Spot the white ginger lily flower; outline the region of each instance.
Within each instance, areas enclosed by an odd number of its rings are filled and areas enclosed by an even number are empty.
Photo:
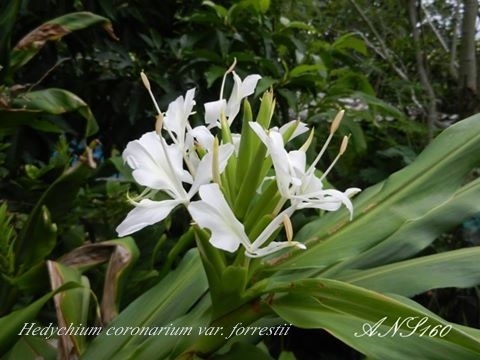
[[[267,148],[271,158],[275,170],[278,189],[283,199],[290,200],[292,206],[297,209],[306,208],[315,208],[330,211],[335,211],[339,209],[343,203],[349,211],[351,218],[353,215],[353,208],[350,198],[361,190],[357,188],[350,188],[343,192],[332,189],[323,189],[323,185],[322,180],[328,173],[333,166],[328,169],[321,178],[316,177],[314,173],[314,164],[306,171],[306,154],[304,150],[296,150],[288,152],[285,150],[283,137],[280,130],[274,128],[266,132],[259,123],[250,122],[250,126]]]
[[[171,199],[156,201],[146,198],[139,201],[130,200],[135,207],[117,228],[118,236],[126,236],[143,228],[165,219],[175,207],[181,204],[187,206],[193,196],[197,193],[200,186],[209,183],[213,177],[213,146],[214,136],[205,128],[208,134],[200,129],[190,129],[188,119],[194,104],[194,88],[187,92],[184,99],[182,95],[169,105],[167,112],[164,118],[155,102],[162,124],[169,133],[174,143],[169,145],[159,133],[161,128],[154,132],[145,133],[139,140],[132,141],[128,144],[123,154],[123,159],[133,170],[132,174],[137,183],[148,188],[147,193],[153,193],[159,191],[165,192]],[[222,173],[226,167],[227,161],[234,150],[232,144],[225,144],[218,147],[218,173]],[[194,150],[187,151],[187,144],[193,144],[193,137],[208,151],[201,159],[195,154],[196,158],[192,155]],[[184,189],[184,184],[191,184],[188,192]],[[184,160],[188,167],[189,171],[184,170],[183,165]],[[190,162],[193,158],[196,162]]]
[[[267,255],[287,247],[294,247],[305,249],[305,245],[296,241],[278,242],[274,241],[263,247],[261,247],[271,236],[290,216],[295,210],[291,207],[278,214],[255,240],[251,243],[245,232],[243,224],[236,218],[233,212],[230,208],[219,187],[216,183],[201,185],[199,192],[201,200],[190,203],[188,210],[194,220],[200,227],[209,229],[211,233],[210,243],[215,247],[232,253],[238,250],[241,244],[245,249],[247,257],[258,257]]]
[[[177,205],[188,202],[189,198],[181,182],[192,183],[193,179],[190,173],[183,169],[182,149],[175,144],[167,145],[164,139],[155,132],[150,132],[145,134],[138,140],[130,142],[123,153],[123,159],[133,170],[132,174],[136,182],[153,190],[163,191],[170,196],[172,200],[158,201],[153,201],[149,199],[143,199],[139,202],[131,201],[136,206],[118,226],[116,230],[120,236],[125,236],[164,219]]]
[[[223,97],[223,90],[225,79],[223,79],[222,88],[219,100],[211,102],[205,103],[205,121],[209,127],[214,127],[219,125],[219,120],[222,114],[222,113],[226,116],[229,127],[240,110],[242,100],[248,96],[254,93],[256,85],[261,78],[261,76],[257,74],[249,75],[242,81],[240,77],[233,71],[232,71],[234,82],[233,88],[229,99],[227,102]]]

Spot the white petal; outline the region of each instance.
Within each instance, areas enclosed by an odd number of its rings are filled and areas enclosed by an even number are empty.
[[[133,233],[149,225],[151,225],[161,221],[166,218],[175,207],[182,202],[178,200],[153,201],[148,199],[143,199],[134,209],[129,212],[123,222],[117,226],[116,230],[119,236],[122,237]]]
[[[258,75],[249,75],[242,81],[238,75],[234,72],[232,72],[234,79],[234,85],[229,99],[227,103],[226,111],[225,113],[228,118],[228,123],[230,125],[240,110],[241,103],[244,98],[250,95],[254,92],[256,85],[258,81],[261,77]]]
[[[268,136],[266,132],[261,125],[256,122],[249,122],[249,125],[251,128],[264,144],[267,146],[268,140]]]
[[[295,247],[301,249],[306,249],[306,246],[302,243],[296,241],[288,242],[276,242],[274,241],[269,244],[263,248],[257,249],[254,250],[250,252],[248,251],[246,252],[246,256],[253,258],[265,256],[283,249],[290,247]]]
[[[201,227],[209,229],[211,233],[210,243],[214,246],[225,251],[234,252],[239,248],[240,243],[249,248],[250,243],[244,229],[243,224],[237,220],[227,203],[217,184],[208,184],[200,187],[199,192],[202,200],[191,203],[188,207],[189,212],[196,223]]]
[[[278,132],[274,131],[270,131],[269,136],[269,141],[267,141],[267,147],[275,170],[275,174],[277,181],[278,187],[280,194],[284,197],[289,197],[289,190],[290,186],[293,182],[293,176],[295,175],[292,168],[288,154],[284,148],[284,145],[282,135]]]
[[[205,110],[205,123],[210,126],[216,126],[217,122],[220,118],[220,114],[226,109],[226,103],[225,99],[221,99],[216,101],[210,102],[204,104]]]
[[[285,216],[290,217],[296,209],[293,207],[289,207],[281,212],[267,225],[259,236],[255,240],[250,247],[255,250],[261,247],[283,223]]]
[[[222,174],[227,164],[228,160],[230,157],[234,152],[235,148],[233,144],[227,143],[228,144],[223,144],[219,146],[219,161],[219,173]]]
[[[324,210],[329,211],[335,211],[339,209],[343,203],[346,207],[350,214],[350,219],[352,219],[353,213],[353,206],[347,194],[337,190],[331,189],[323,190],[319,193],[318,193],[313,197],[308,194],[296,196],[294,197],[302,201],[297,207],[298,209],[307,208],[315,208]]]
[[[302,122],[298,122],[297,120],[293,120],[282,126],[279,130],[279,131],[283,136],[292,126],[296,126],[296,127],[292,134],[286,141],[287,142],[304,133],[309,131],[307,130],[309,130],[306,124]]]
[[[193,100],[195,92],[194,88],[187,91],[185,98],[182,96],[177,97],[177,99],[170,103],[164,117],[164,121],[163,123],[164,127],[177,135],[177,139],[178,143],[183,144],[185,135],[185,130],[187,126],[188,120],[193,108],[195,101]]]
[[[361,190],[360,188],[349,188],[345,191],[345,195],[349,198],[351,198],[358,193],[362,191]]]
[[[194,181],[188,193],[188,198],[192,198],[196,194],[202,184],[203,185],[208,184],[212,180],[213,176],[213,157],[212,153],[206,153],[200,161],[196,169],[196,173]]]
[[[257,74],[251,74],[253,75],[249,75],[243,80],[241,88],[241,97],[242,99],[254,93],[256,87],[258,82],[261,78],[261,76]]]
[[[181,159],[182,156],[179,148],[172,145],[163,144],[167,150],[168,156],[165,152],[161,142],[163,140],[154,132],[145,133],[139,140],[129,142],[122,156],[127,163],[133,170],[132,174],[137,183],[154,189],[166,191],[174,197],[179,197],[183,195],[184,191],[181,182],[178,177],[182,179],[187,179],[188,177],[183,171],[183,165]],[[171,168],[170,164],[175,168]]]
[[[195,138],[202,148],[207,149],[205,150],[210,151],[213,149],[214,137],[210,131],[207,127],[202,125],[203,126],[198,126],[194,128],[190,131],[190,134]]]
[[[289,152],[288,155],[289,160],[293,170],[294,170],[295,175],[300,178],[301,176],[302,178],[305,173],[306,161],[306,153],[303,151],[298,150],[294,150]]]

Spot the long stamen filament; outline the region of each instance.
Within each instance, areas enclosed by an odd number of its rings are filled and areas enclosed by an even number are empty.
[[[346,150],[348,143],[349,137],[345,135],[342,141],[340,149],[338,154],[335,158],[331,164],[323,174],[320,179],[320,181],[324,181],[323,180],[333,168],[334,167],[336,163]]]
[[[237,62],[236,58],[234,58],[234,60],[232,64],[227,70],[224,74],[222,81],[220,92],[220,96],[219,99],[223,99],[223,95],[226,78],[227,75],[233,71],[235,67]]]
[[[322,148],[317,156],[307,171],[306,174],[311,174],[314,170],[317,164],[323,155],[327,148],[334,134],[337,130],[343,118],[345,112],[346,111],[342,110],[338,112],[333,121],[330,128],[330,132],[328,137]]]

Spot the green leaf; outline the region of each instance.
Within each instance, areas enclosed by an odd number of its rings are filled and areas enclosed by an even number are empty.
[[[390,292],[410,297],[434,288],[451,287],[456,287],[463,288],[472,287],[480,283],[480,268],[477,261],[480,257],[480,247],[476,247],[457,250],[408,260],[366,270],[355,271],[338,276],[337,279],[356,285],[373,290],[381,292]]]
[[[347,34],[343,35],[337,39],[335,41],[332,45],[333,49],[341,51],[347,49],[352,49],[365,56],[369,55],[367,49],[365,42],[357,35],[352,33]]]
[[[325,65],[326,64],[320,63],[316,64],[310,65],[299,65],[293,68],[289,73],[289,77],[291,78],[295,78],[303,75],[307,73],[311,73],[318,74],[323,78],[327,77],[326,76],[326,71],[327,69]]]
[[[57,233],[57,228],[56,224],[52,223],[51,215],[46,206],[42,205],[40,209],[38,215],[34,218],[30,224],[32,234],[36,234],[34,240],[29,242],[28,251],[23,252],[24,256],[17,255],[17,260],[20,265],[20,273],[23,273],[23,270],[29,269],[34,265],[44,260],[50,253],[56,245]]]
[[[47,250],[51,250],[52,244],[52,222],[57,222],[70,211],[72,204],[76,197],[78,191],[85,181],[91,174],[93,170],[82,163],[80,163],[68,169],[58,178],[49,187],[42,195],[29,216],[27,221],[17,239],[15,246],[15,250],[18,264],[22,267],[18,269],[20,273],[29,267],[36,264],[30,262],[38,260],[43,256],[47,256]],[[51,221],[46,211],[45,207],[50,211],[51,217]],[[48,238],[44,238],[45,234],[50,234]],[[46,229],[39,232],[40,228]]]
[[[297,281],[277,290],[288,294],[272,301],[271,306],[276,313],[293,325],[305,328],[323,328],[360,352],[373,359],[388,359],[397,360],[421,357],[426,360],[475,359],[480,356],[480,342],[455,326],[437,317],[433,317],[419,308],[386,296],[335,280],[320,279]],[[422,324],[414,331],[415,325]]]
[[[220,5],[215,4],[214,2],[209,0],[206,0],[202,2],[202,5],[208,6],[215,10],[216,13],[218,17],[223,19],[227,17],[228,13],[228,10],[224,7]]]
[[[44,113],[56,115],[61,115],[69,112],[76,111],[85,119],[86,123],[84,132],[84,136],[87,137],[98,131],[98,125],[94,116],[87,104],[76,95],[66,90],[53,88],[48,89],[23,93],[13,100],[11,104],[14,109],[10,109],[4,110],[0,113],[18,112],[21,110],[26,113],[30,112],[33,116],[36,113]]]
[[[40,359],[45,360],[55,360],[57,352],[55,348],[46,341],[44,337],[30,336],[22,336],[9,353],[6,360],[15,360],[19,359],[26,360],[36,360]]]
[[[119,314],[108,326],[112,327],[169,326],[171,322],[185,314],[199,299],[207,290],[207,281],[197,250],[192,250],[187,253],[177,269],[171,272],[159,283],[144,293]],[[130,335],[108,336],[105,328],[101,335],[94,340],[83,355],[82,360],[95,359],[121,358],[122,352],[129,344],[146,338],[139,335]]]
[[[25,324],[30,323],[37,315],[40,310],[53,295],[53,293],[48,293],[24,308],[14,311],[0,319],[0,327],[2,330],[0,333],[0,355],[4,354],[18,339],[18,335],[22,330]]]
[[[116,39],[111,23],[107,18],[88,12],[77,12],[64,15],[46,22],[30,32],[19,41],[11,52],[10,65],[10,71],[13,72],[24,65],[29,61],[37,54],[47,41],[56,41],[60,39],[64,36],[74,31],[86,28],[96,24],[102,24],[104,28],[112,37]]]
[[[480,212],[480,203],[477,201],[480,196],[480,179],[478,179],[456,191],[448,200],[426,212],[421,216],[412,221],[408,221],[400,227],[383,241],[364,252],[343,262],[335,267],[328,270],[331,276],[345,268],[359,269],[386,264],[391,262],[405,259],[418,253],[429,245],[441,234],[449,230],[458,224],[463,219],[469,218]]]
[[[87,278],[83,276],[76,270],[53,261],[47,261],[47,266],[53,291],[57,290],[67,283],[74,283],[79,284],[77,288],[66,290],[59,293],[54,296],[55,307],[59,327],[68,327],[71,325],[78,327],[86,326],[87,322],[90,299],[90,286]],[[86,346],[86,335],[76,334],[67,334],[61,335],[59,340],[62,345],[59,350],[66,359],[71,353],[82,354]],[[99,326],[97,331],[102,330]]]
[[[19,335],[22,331],[22,328],[24,333],[28,330],[28,326],[35,318],[42,308],[49,300],[52,296],[59,292],[77,287],[77,285],[69,282],[54,292],[50,292],[23,308],[14,311],[0,319],[0,327],[3,331],[0,331],[0,356],[6,353],[11,346],[19,339]]]

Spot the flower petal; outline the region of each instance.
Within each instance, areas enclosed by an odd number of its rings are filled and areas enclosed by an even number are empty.
[[[193,87],[192,89],[188,90],[185,96],[185,98],[182,96],[177,97],[177,99],[170,103],[167,110],[165,114],[163,123],[165,128],[170,131],[177,135],[177,139],[180,144],[183,144],[184,141],[185,131],[188,122],[188,118],[190,115],[195,104],[194,98],[195,90]]]
[[[261,76],[257,74],[251,74],[253,75],[249,75],[243,80],[241,88],[241,93],[240,95],[242,99],[254,93],[256,87],[258,82],[261,78]]]
[[[234,85],[229,99],[227,103],[225,114],[227,116],[229,125],[231,124],[238,113],[239,113],[242,100],[253,93],[258,82],[262,76],[256,74],[247,76],[242,82],[241,78],[234,72],[232,72],[234,79]]]
[[[246,251],[246,256],[253,258],[265,256],[273,253],[285,248],[294,247],[301,249],[306,249],[306,246],[302,243],[296,241],[288,242],[278,242],[274,241],[262,248],[253,250],[254,251]]]
[[[129,142],[123,153],[123,158],[133,170],[132,174],[137,183],[154,189],[166,191],[173,197],[180,197],[184,196],[184,192],[180,179],[184,181],[188,180],[189,175],[183,170],[182,155],[178,147],[174,145],[162,144],[163,139],[159,137],[156,132],[148,132],[142,136],[139,140]],[[164,148],[168,151],[166,155]]]
[[[197,141],[200,146],[208,151],[210,151],[213,149],[214,137],[210,131],[206,126],[201,125],[194,128],[190,131],[190,133]]]
[[[242,243],[246,247],[250,247],[250,243],[244,229],[243,224],[238,221],[226,201],[218,185],[214,183],[201,186],[199,190],[200,196],[202,200],[190,203],[188,210],[194,220],[200,227],[209,229],[211,233],[210,243],[215,247],[230,252],[235,252]]]
[[[210,126],[213,127],[218,125],[217,122],[220,118],[222,111],[225,111],[226,107],[226,101],[225,99],[221,99],[216,101],[210,102],[204,104],[205,110],[205,123]]]
[[[280,127],[279,132],[283,135],[293,126],[295,126],[295,129],[291,135],[285,142],[288,142],[298,136],[304,133],[309,131],[309,130],[306,124],[302,122],[300,122],[296,120],[293,120]]]
[[[140,230],[149,225],[151,225],[161,221],[166,218],[175,207],[182,202],[179,200],[172,200],[154,201],[147,199],[142,199],[135,208],[128,213],[126,218],[117,226],[116,230],[119,236],[122,237],[133,233]]]

